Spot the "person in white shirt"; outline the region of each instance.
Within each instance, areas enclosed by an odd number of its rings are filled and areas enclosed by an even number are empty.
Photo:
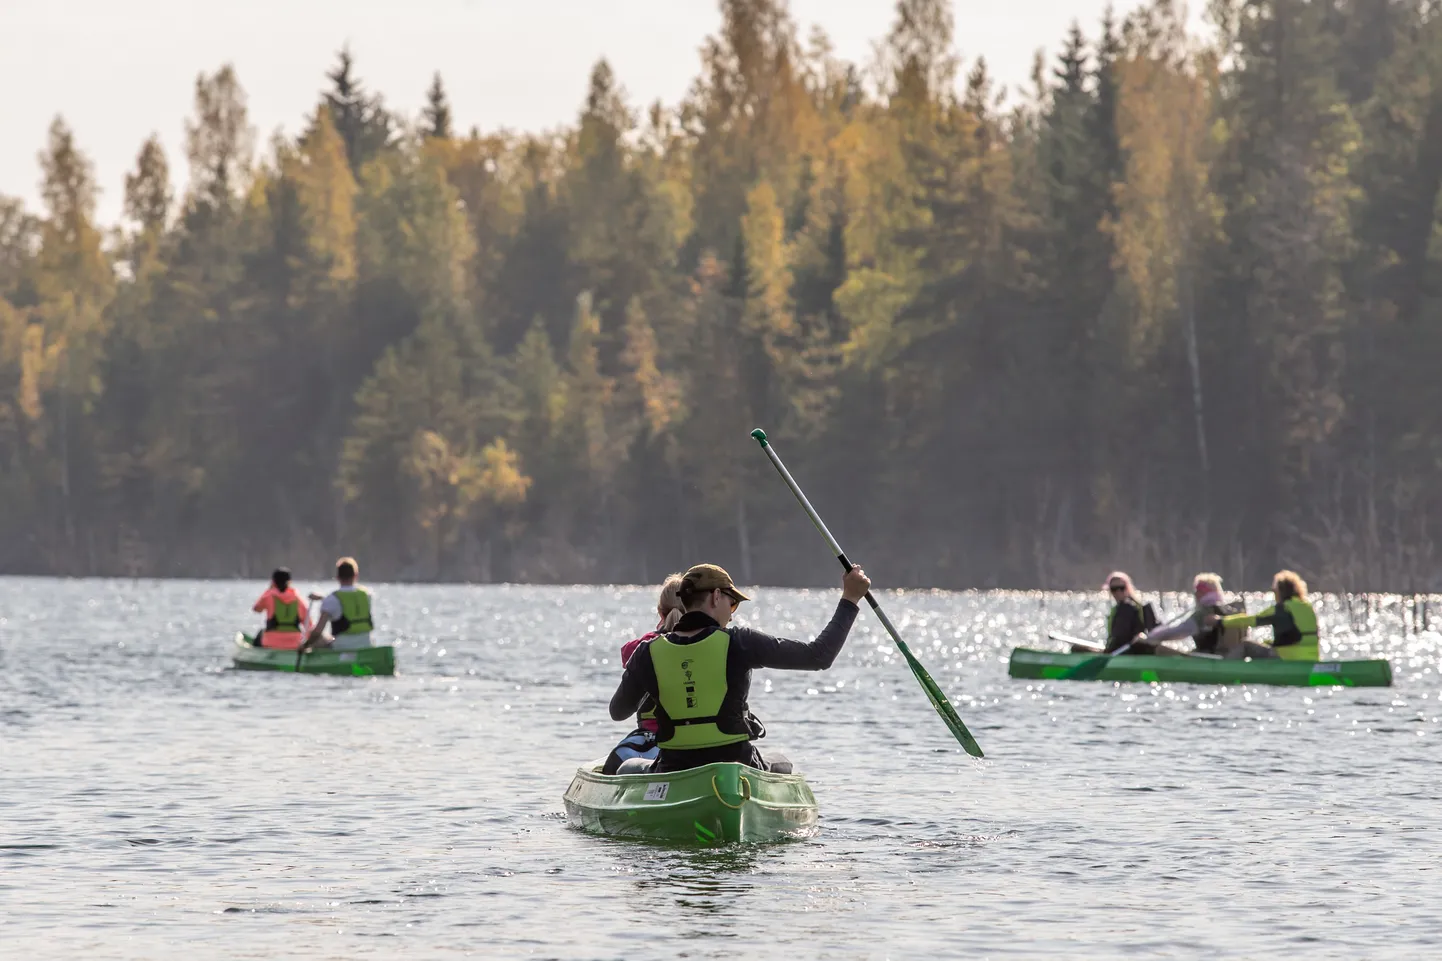
[[[374,628],[371,612],[371,595],[368,589],[355,584],[359,566],[353,557],[344,557],[337,560],[336,574],[339,585],[337,590],[322,599],[319,594],[310,594],[311,600],[322,600],[319,618],[305,641],[306,648],[327,647],[338,650],[352,650],[372,646],[371,635]],[[321,634],[327,623],[331,626],[332,638],[328,640]]]

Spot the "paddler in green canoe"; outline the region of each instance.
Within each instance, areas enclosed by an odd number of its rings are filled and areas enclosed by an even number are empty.
[[[294,650],[300,646],[305,637],[303,632],[309,623],[309,614],[305,603],[290,585],[291,573],[288,568],[280,567],[273,572],[270,585],[253,606],[253,612],[266,615],[265,626],[257,635],[253,643],[257,646]]]
[[[871,583],[862,570],[855,566],[844,575],[842,596],[829,623],[811,643],[775,637],[748,627],[727,627],[738,605],[750,598],[737,589],[727,571],[713,564],[699,564],[683,574],[680,597],[685,612],[674,629],[642,644],[630,657],[609,707],[610,717],[619,722],[635,714],[648,696],[656,706],[658,756],[652,769],[657,772],[682,770],[716,762],[738,762],[766,771],[767,763],[750,742],[765,735],[765,727],[749,711],[748,696],[753,669],[825,670],[830,667],[841,650]]]
[[[337,650],[354,650],[372,646],[371,637],[373,626],[371,611],[371,592],[357,584],[358,564],[353,557],[341,557],[336,564],[337,590],[322,599],[319,594],[310,594],[311,600],[321,600],[320,614],[305,643],[305,648],[328,647]],[[328,623],[331,627],[333,636],[327,640],[321,633]]]
[[[1274,576],[1272,586],[1275,603],[1256,614],[1235,614],[1219,618],[1222,628],[1271,626],[1273,630],[1272,648],[1281,659],[1314,662],[1319,660],[1319,640],[1318,623],[1315,611],[1308,599],[1306,582],[1295,572],[1283,569]]]
[[[1109,653],[1125,653],[1135,655],[1174,655],[1180,653],[1149,641],[1147,633],[1157,625],[1158,621],[1152,605],[1141,600],[1129,575],[1122,571],[1114,571],[1108,577],[1104,586],[1113,603],[1107,617],[1107,637],[1105,650]]]
[[[1181,621],[1151,630],[1145,637],[1155,644],[1189,637],[1193,640],[1196,652],[1237,660],[1251,658],[1273,658],[1277,656],[1271,648],[1247,640],[1247,628],[1241,625],[1223,626],[1219,619],[1234,614],[1245,614],[1245,605],[1239,600],[1227,601],[1223,593],[1221,576],[1204,571],[1196,575],[1193,584],[1195,608]]]

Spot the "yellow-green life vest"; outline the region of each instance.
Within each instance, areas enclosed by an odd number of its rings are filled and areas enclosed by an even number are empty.
[[[1296,598],[1289,598],[1282,605],[1290,615],[1297,630],[1301,635],[1301,639],[1298,643],[1279,646],[1274,645],[1274,649],[1281,659],[1305,661],[1319,661],[1319,640],[1318,625],[1315,611],[1311,604]]]
[[[659,698],[657,746],[667,750],[712,748],[747,741],[751,736],[742,715],[725,719],[720,715],[728,694],[727,665],[730,637],[724,630],[716,630],[704,638],[687,644],[675,644],[665,635],[650,641],[649,648],[655,672]],[[740,733],[732,733],[724,728],[739,728]]]
[[[1270,606],[1254,615],[1240,614],[1225,617],[1222,621],[1223,627],[1250,627],[1260,624],[1272,626],[1274,635],[1273,649],[1281,659],[1304,661],[1319,661],[1319,638],[1316,614],[1310,603],[1294,598],[1290,598],[1280,605],[1291,620],[1294,629],[1301,638],[1295,643],[1277,645],[1279,632],[1275,623],[1277,613],[1277,605]]]
[[[272,614],[266,621],[265,631],[294,633],[300,631],[299,600],[291,602],[284,602],[276,598],[273,602]]]
[[[348,591],[338,591],[334,594],[338,599],[342,609],[342,616],[333,620],[333,633],[339,635],[371,632],[374,628],[371,619],[371,604],[369,592],[363,587]]]

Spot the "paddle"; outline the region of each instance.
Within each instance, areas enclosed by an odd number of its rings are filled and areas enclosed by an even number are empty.
[[[1087,640],[1073,637],[1055,632],[1050,632],[1047,636],[1051,640],[1084,648],[1099,653],[1105,650],[1101,644]]]
[[[308,631],[307,636],[303,638],[301,643],[297,650],[297,655],[294,670],[294,672],[299,673],[301,668],[303,656],[307,653]],[[307,598],[313,603],[324,598],[314,592],[310,592]],[[307,622],[309,621],[309,617],[307,617]],[[308,628],[308,622],[306,626]]]
[[[901,652],[931,703],[966,752],[973,757],[982,758],[984,754],[940,688],[912,653],[869,590],[866,599],[875,614]],[[849,571],[854,567],[768,442],[765,432],[758,428],[751,435],[756,439],[845,570]]]
[[[1058,679],[1089,680],[1097,678],[1105,668],[1109,659],[1125,652],[1132,646],[1131,641],[1113,651],[1085,660],[1062,673]]]

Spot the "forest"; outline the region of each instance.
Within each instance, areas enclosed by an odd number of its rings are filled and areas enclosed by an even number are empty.
[[[57,116],[39,156],[40,209],[0,194],[0,573],[122,576],[257,576],[282,563],[317,578],[344,552],[372,579],[645,584],[700,560],[725,564],[742,584],[832,584],[836,564],[747,432],[762,426],[834,532],[882,587],[1095,587],[1111,567],[1128,568],[1145,588],[1186,589],[1191,572],[1216,569],[1235,587],[1262,588],[1279,565],[1331,590],[1440,588],[1442,360],[1442,11],[1437,0],[1214,0],[1199,34],[1171,0],[1045,38],[1027,90],[1001,92],[981,58],[961,60],[949,0],[901,0],[871,63],[841,61],[819,30],[802,37],[783,0],[721,0],[720,28],[700,49],[697,75],[680,104],[633,105],[606,61],[595,64],[572,125],[546,132],[460,127],[438,73],[420,116],[398,116],[342,50],[300,134],[257,143],[241,78],[225,64],[195,80],[183,192],[156,137],[143,141],[125,184],[122,223],[96,223],[97,185],[80,136]]]

